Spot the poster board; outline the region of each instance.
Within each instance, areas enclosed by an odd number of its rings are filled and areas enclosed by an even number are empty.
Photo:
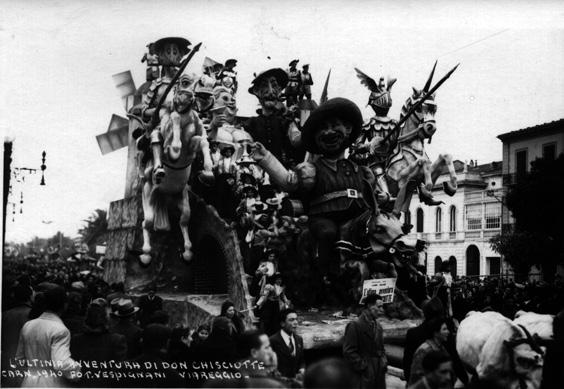
[[[393,302],[394,292],[396,282],[396,278],[381,278],[375,279],[365,280],[363,284],[363,289],[361,299],[359,303],[362,304],[364,303],[364,299],[369,295],[376,294],[380,295],[383,299],[383,303],[389,303]]]

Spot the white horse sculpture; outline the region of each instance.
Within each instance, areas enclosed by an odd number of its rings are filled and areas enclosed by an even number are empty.
[[[406,212],[409,208],[412,192],[409,183],[414,183],[418,190],[421,201],[428,205],[436,205],[441,203],[434,200],[431,191],[433,186],[437,179],[443,172],[443,167],[447,168],[450,180],[443,183],[444,192],[451,197],[457,190],[457,179],[451,154],[440,154],[437,160],[432,165],[424,149],[424,139],[430,140],[436,130],[435,118],[436,106],[432,92],[438,88],[454,71],[458,67],[455,67],[429,91],[435,69],[434,67],[425,86],[422,90],[413,89],[413,95],[408,98],[401,111],[400,122],[404,122],[397,139],[397,143],[387,164],[386,173],[389,178],[397,183],[397,197],[394,208],[395,213]],[[413,113],[409,112],[415,104],[421,104]]]
[[[144,215],[143,225],[143,253],[140,258],[142,264],[149,264],[151,260],[150,230],[170,230],[168,211],[169,204],[175,204],[180,210],[181,214],[179,223],[184,242],[183,246],[184,250],[182,255],[184,260],[191,261],[193,254],[191,250],[192,244],[189,237],[188,226],[191,212],[189,200],[189,187],[188,182],[191,172],[191,165],[200,149],[204,154],[204,169],[203,174],[213,177],[211,156],[209,150],[209,146],[202,123],[196,112],[192,109],[194,102],[194,94],[192,90],[193,78],[182,74],[174,90],[174,95],[170,110],[170,115],[160,124],[163,141],[163,166],[165,173],[163,178],[159,178],[158,183],[153,176],[153,165],[151,160],[147,165],[143,173],[143,188],[142,199]]]

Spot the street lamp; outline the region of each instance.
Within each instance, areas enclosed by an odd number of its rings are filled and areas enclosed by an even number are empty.
[[[42,153],[42,163],[40,167],[42,172],[42,176],[41,180],[40,185],[45,186],[46,184],[45,185],[44,173],[46,169],[46,163],[45,165],[46,157],[46,153],[44,150]]]

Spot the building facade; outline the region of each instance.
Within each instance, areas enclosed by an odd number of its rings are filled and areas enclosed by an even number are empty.
[[[540,158],[549,159],[554,159],[564,152],[564,119],[555,121],[502,134],[497,137],[503,142],[502,178],[503,176],[503,191],[502,196],[504,197],[507,191],[529,172],[533,161]],[[504,204],[502,208],[502,230],[509,233],[513,228],[515,221],[510,212]],[[533,266],[530,275],[539,275],[540,269]],[[564,265],[562,264],[557,267],[558,274],[564,275]],[[511,268],[506,270],[511,273]],[[505,266],[509,266],[504,262]]]
[[[453,275],[463,276],[493,275],[502,273],[500,256],[491,249],[489,239],[501,232],[502,203],[502,162],[495,162],[479,165],[474,161],[467,163],[455,161],[455,169],[458,180],[458,189],[455,195],[451,197],[442,192],[442,183],[449,178],[447,172],[439,177],[433,189],[434,198],[444,203],[437,206],[428,206],[419,202],[415,194],[410,206],[410,212],[403,217],[414,226],[408,236],[427,241],[426,260],[427,274],[431,275],[440,270],[440,263],[447,261]]]
[[[503,153],[502,168],[504,192],[516,183],[530,171],[531,162],[539,158],[555,159],[560,154],[564,152],[564,119],[499,135],[498,138],[503,142]],[[503,207],[502,214],[502,223],[504,230],[511,230],[514,223],[514,220],[506,207]]]

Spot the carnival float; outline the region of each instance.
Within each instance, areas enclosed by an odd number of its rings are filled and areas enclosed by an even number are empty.
[[[129,293],[143,293],[149,285],[156,285],[174,321],[195,326],[218,312],[220,302],[229,297],[251,325],[260,317],[264,325],[281,306],[291,304],[303,313],[302,331],[308,348],[336,341],[365,295],[386,288],[388,321],[383,324],[389,339],[398,339],[423,316],[408,294],[409,287],[423,277],[419,256],[426,242],[408,242],[407,235],[412,226],[405,223],[403,215],[415,193],[426,206],[437,205],[430,192],[438,176],[448,170],[451,179],[444,184],[444,192],[452,196],[458,188],[451,155],[442,154],[432,163],[424,150],[426,139],[429,143],[437,130],[435,92],[455,72],[456,66],[433,85],[436,62],[426,82],[408,97],[397,120],[389,117],[393,78],[373,78],[351,67],[370,94],[368,102],[375,115],[365,120],[356,104],[343,97],[327,98],[328,75],[320,101],[312,100],[313,78],[306,63],[298,70],[299,59],[292,59],[287,68],[259,69],[247,91],[237,81],[236,58],[219,62],[206,57],[200,75],[184,71],[195,58],[202,44],[193,45],[185,38],[166,37],[149,44],[141,62],[146,63],[146,81],[137,89],[129,71],[113,76],[126,107],[127,119],[114,116],[106,137],[120,136],[122,146],[129,148],[124,199],[109,204],[109,234],[104,277],[108,283],[124,282]],[[255,117],[237,116],[236,95],[245,91],[257,97],[260,107]]]

